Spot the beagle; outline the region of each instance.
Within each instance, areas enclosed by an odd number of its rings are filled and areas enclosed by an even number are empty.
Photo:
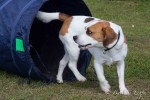
[[[57,78],[58,83],[63,83],[63,79],[62,76],[64,69],[68,62],[68,65],[71,70],[74,74],[78,81],[86,81],[85,77],[81,75],[77,69],[77,61],[79,56],[80,50],[88,49],[91,54],[93,55],[94,59],[94,67],[100,84],[101,90],[108,94],[110,90],[110,86],[104,75],[103,66],[105,64],[110,66],[111,64],[116,63],[117,67],[117,71],[119,80],[119,84],[120,94],[128,95],[129,93],[125,85],[124,78],[124,71],[125,67],[124,60],[127,54],[128,49],[126,40],[121,27],[118,25],[114,23],[103,20],[97,18],[86,16],[70,16],[66,14],[57,12],[55,13],[48,13],[39,11],[36,17],[40,20],[45,23],[49,23],[53,20],[58,20],[63,21],[63,24],[61,28],[59,34],[60,32],[59,37],[63,44],[64,45],[65,53],[64,57],[62,58],[60,62],[58,71]]]

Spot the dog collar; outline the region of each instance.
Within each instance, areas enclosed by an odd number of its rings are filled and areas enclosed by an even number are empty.
[[[106,51],[108,51],[112,49],[112,48],[116,46],[120,38],[120,30],[118,33],[118,37],[116,42],[112,47],[104,49],[103,53],[106,54]]]

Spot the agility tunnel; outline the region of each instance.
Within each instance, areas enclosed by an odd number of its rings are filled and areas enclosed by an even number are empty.
[[[62,44],[58,37],[59,31],[62,24],[62,22],[58,21],[52,21],[51,23],[45,24],[36,19],[35,17],[38,11],[39,10],[47,12],[61,12],[66,13],[72,15],[84,15],[91,16],[91,14],[89,10],[85,4],[82,0],[50,0],[46,2],[43,0],[0,0],[0,69],[12,73],[25,77],[33,79],[40,80],[47,82],[55,82],[56,80],[56,76],[59,64],[59,62],[63,56],[64,54],[64,49]],[[91,56],[88,51],[81,51],[80,56],[78,62],[78,68],[82,75],[86,76],[86,70],[90,62],[91,58]],[[75,80],[75,78],[72,72],[66,66],[66,68],[63,75],[63,79],[66,81],[71,81]]]

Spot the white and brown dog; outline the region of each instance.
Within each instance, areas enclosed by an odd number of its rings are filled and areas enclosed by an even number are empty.
[[[99,80],[101,89],[107,94],[110,90],[110,86],[104,75],[103,66],[104,64],[109,65],[113,64],[114,62],[117,63],[117,71],[119,79],[119,85],[120,93],[126,95],[130,94],[129,93],[125,85],[124,78],[124,71],[125,67],[124,60],[127,54],[127,45],[126,40],[121,27],[120,26],[108,21],[101,20],[97,18],[86,16],[71,16],[61,13],[48,13],[39,11],[36,17],[45,23],[47,23],[53,20],[58,20],[63,21],[63,24],[60,31],[59,37],[62,42],[64,45],[65,50],[65,54],[60,63],[57,76],[57,81],[62,84],[63,80],[62,76],[65,66],[66,68],[67,62],[69,67],[79,81],[85,81],[86,79],[85,77],[81,75],[77,69],[77,62],[79,55],[80,49],[88,49],[90,52],[94,57],[94,66],[98,79]]]

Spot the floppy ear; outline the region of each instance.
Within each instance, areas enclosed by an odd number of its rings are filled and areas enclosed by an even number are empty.
[[[90,17],[88,18],[87,18],[83,21],[86,23],[90,22],[91,21],[95,19]]]
[[[117,38],[117,35],[112,28],[108,27],[104,27],[106,28],[102,28],[104,38],[103,42],[103,46],[106,48],[107,48],[109,44],[113,43]]]

